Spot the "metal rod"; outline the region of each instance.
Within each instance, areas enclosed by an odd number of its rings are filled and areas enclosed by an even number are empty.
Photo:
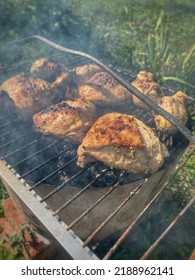
[[[101,226],[98,226],[94,232],[84,241],[82,246],[84,247],[88,245],[93,239],[102,229],[119,211],[134,195],[138,192],[143,185],[143,183],[142,183],[138,185],[134,191],[130,192],[130,193],[114,211],[99,225]]]
[[[29,156],[19,161],[12,165],[12,169],[13,168],[29,159],[30,159],[35,156],[50,148],[55,145],[55,144],[59,142],[59,139],[58,141],[54,141],[53,143],[48,145],[48,146],[43,148],[37,152],[32,154]]]
[[[195,136],[193,136],[188,128],[178,119],[163,109],[150,99],[146,96],[130,83],[128,83],[123,79],[116,73],[107,66],[100,61],[94,57],[90,55],[83,52],[66,48],[51,41],[41,36],[37,35],[34,35],[15,41],[15,43],[29,40],[34,39],[41,41],[50,46],[63,52],[72,54],[84,57],[92,61],[96,64],[98,65],[111,75],[116,80],[133,94],[147,105],[153,110],[157,113],[161,115],[173,124],[190,142],[195,143]]]
[[[79,216],[70,224],[69,225],[67,228],[67,230],[69,230],[76,224],[91,211],[105,198],[115,189],[119,186],[119,181],[117,181],[113,187],[112,187],[103,195],[93,204],[87,209]]]
[[[7,155],[2,157],[3,160],[8,158],[8,157],[12,156],[17,153],[21,151],[30,146],[35,145],[33,144],[37,143],[37,140],[34,140],[34,141],[26,145],[21,148],[18,149],[13,152],[8,153]]]
[[[40,202],[46,201],[46,200],[61,190],[64,186],[72,181],[77,177],[84,172],[84,170],[80,170],[80,171],[68,179],[54,190],[46,195],[46,196],[41,199]]]
[[[81,246],[82,240],[78,237],[72,232],[66,230],[66,225],[64,222],[60,221],[52,216],[52,212],[47,206],[40,203],[38,198],[31,192],[20,182],[12,171],[8,169],[6,164],[4,161],[0,161],[0,177],[5,184],[8,189],[14,193],[22,203],[24,209],[29,209],[30,213],[33,213],[34,217],[35,217],[39,224],[43,225],[44,229],[48,231],[53,237],[62,247],[68,254],[72,259],[79,260],[87,260],[98,259],[89,248],[84,248]]]
[[[57,154],[54,156],[39,164],[33,168],[29,170],[25,173],[19,176],[18,179],[21,179],[25,177],[38,169],[39,169],[46,164],[58,157],[62,154],[66,152],[66,150],[64,151],[62,151]]]
[[[15,128],[5,133],[0,135],[0,139],[12,133],[18,129]]]
[[[162,191],[162,188],[153,199],[147,205],[144,209],[137,217],[129,226],[121,236],[116,242],[110,249],[104,257],[103,259],[106,260],[110,258],[120,245],[129,234],[133,228],[139,220],[142,217],[152,204],[155,201]]]
[[[110,258],[120,245],[129,234],[139,220],[146,212],[149,208],[159,196],[165,188],[169,185],[172,180],[178,173],[183,167],[192,155],[194,154],[195,150],[195,149],[193,149],[186,159],[173,173],[169,181],[167,181],[161,189],[146,206],[143,210],[138,216],[129,226],[121,236],[116,242],[110,249],[104,257],[105,258],[102,258],[106,260]]]
[[[0,129],[6,127],[15,123],[19,122],[19,120],[17,120],[15,121],[9,122],[1,126],[0,125]]]
[[[17,142],[17,141],[30,135],[34,133],[32,132],[30,133],[29,133],[25,135],[23,135],[6,143],[0,146],[0,149],[5,147],[9,145],[15,143],[13,142]]]
[[[47,175],[47,176],[43,178],[31,187],[31,190],[34,189],[46,180],[48,179],[57,173],[64,168],[72,163],[77,157],[75,157],[68,162],[64,164],[60,167],[55,170],[51,173]]]
[[[11,71],[16,68],[23,66],[32,64],[33,60],[27,60],[24,62],[12,64],[8,66],[5,66],[0,68],[0,72],[9,71]],[[48,58],[58,58],[66,56],[60,52],[59,54],[48,56],[50,57],[45,57]],[[78,61],[78,57],[76,60],[76,58],[72,59],[74,58],[69,58],[68,61],[68,63],[71,63],[75,61],[76,62]],[[82,61],[82,58],[80,58],[80,61]],[[0,119],[1,121],[1,117]]]
[[[4,115],[0,117],[0,121],[1,120],[8,117],[8,115]]]
[[[95,179],[93,179],[93,181],[88,184],[77,193],[70,199],[59,208],[53,213],[54,216],[58,214],[58,213],[64,209],[71,203],[76,199],[83,193],[88,189],[90,188],[92,184],[98,180],[106,171],[107,173],[107,169],[103,170],[102,169],[101,173],[97,174]]]
[[[158,246],[161,241],[168,233],[172,228],[178,221],[182,216],[194,202],[195,200],[195,195],[189,202],[180,212],[170,224],[166,229],[159,237],[150,247],[142,256],[140,259],[140,260],[144,260],[147,259],[154,249]]]

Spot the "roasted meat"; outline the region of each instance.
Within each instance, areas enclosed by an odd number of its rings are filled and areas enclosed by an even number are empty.
[[[51,106],[44,110],[38,113],[33,116],[33,120],[36,128],[40,131],[45,134],[51,134],[65,139],[68,138],[72,140],[77,143],[80,143],[85,135],[87,130],[89,129],[94,122],[96,118],[96,113],[95,106],[91,103],[82,99],[78,99],[76,100],[72,100],[62,101],[61,103]]]
[[[101,72],[102,70],[98,65],[92,64],[86,64],[86,65],[75,67],[72,72],[73,73],[76,84],[79,86],[83,84],[89,80],[92,76],[98,72]]]
[[[88,162],[100,161],[109,166],[118,169],[126,170],[133,173],[155,173],[162,165],[167,151],[163,144],[159,140],[153,130],[137,119],[133,116],[114,112],[103,116],[96,120],[94,124],[87,133],[78,149],[78,160],[77,164],[81,167],[84,167]]]
[[[72,78],[70,73],[66,72],[65,72],[61,74],[60,74],[52,84],[51,82],[51,88],[53,89],[57,89],[62,92],[63,92],[65,98],[66,94],[66,92],[73,88],[72,85]]]
[[[135,87],[141,92],[153,101],[158,104],[164,95],[163,91],[159,84],[153,81],[153,74],[149,72],[144,71],[140,71],[137,75],[136,79],[131,83],[134,87]],[[149,109],[149,107],[147,105],[134,95],[132,93],[132,98],[134,103],[138,106],[144,109]]]
[[[116,104],[120,102],[123,102],[129,98],[130,93],[121,85],[111,77],[108,73],[104,72],[98,72],[100,73],[96,73],[93,77],[89,79],[85,85],[79,87],[78,90],[78,94],[82,97],[94,103],[95,104],[100,105]]]
[[[31,74],[32,74],[41,79],[43,79],[49,82],[54,82],[58,76],[59,76],[63,73],[68,73],[68,71],[64,64],[57,62],[47,58],[42,58],[35,60],[32,65],[30,70]]]
[[[57,101],[61,101],[63,97],[62,97],[60,91],[51,87],[51,84],[41,79],[32,76],[28,77],[23,72],[22,74],[12,77],[7,80],[0,86],[0,90],[6,92],[14,103],[17,109],[23,116],[27,117],[31,117],[35,113]]]
[[[167,96],[163,97],[160,104],[159,104],[164,110],[168,112],[176,118],[178,118],[184,124],[186,123],[188,118],[188,114],[187,110],[185,106],[185,102],[188,98],[186,94],[180,91],[178,91],[172,96]],[[177,128],[173,126],[170,122],[160,115],[157,115],[154,120],[157,130],[167,134],[171,134],[177,132]]]

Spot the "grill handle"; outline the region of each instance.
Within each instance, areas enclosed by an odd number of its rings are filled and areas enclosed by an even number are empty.
[[[129,91],[132,93],[151,108],[153,110],[157,113],[161,115],[174,125],[191,143],[195,144],[195,136],[193,136],[189,129],[179,120],[174,117],[169,113],[163,109],[146,96],[131,84],[128,83],[123,79],[116,73],[107,66],[100,61],[94,57],[86,53],[79,51],[66,48],[51,41],[41,36],[37,35],[33,35],[13,42],[15,43],[33,39],[36,39],[43,42],[48,45],[54,48],[63,52],[76,55],[87,58],[88,59],[92,61],[96,64],[100,66],[102,68]]]

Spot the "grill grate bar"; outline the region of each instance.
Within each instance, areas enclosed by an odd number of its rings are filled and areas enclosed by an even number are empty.
[[[32,60],[26,60],[23,62],[18,63],[14,63],[8,66],[6,65],[0,68],[0,72],[9,71],[13,71],[13,70],[18,68],[22,66],[31,65],[32,65],[32,64],[34,60],[34,59]],[[50,56],[50,58],[54,57],[55,56]]]
[[[4,156],[0,159],[4,159],[3,160],[8,158],[8,157],[12,156],[17,153],[22,151],[24,149],[37,143],[38,140],[34,140],[34,141],[26,145],[21,148],[18,149],[13,152],[9,153],[5,156]]]
[[[85,241],[82,246],[84,247],[88,245],[92,240],[101,230],[119,211],[137,192],[138,194],[138,192],[143,185],[143,183],[139,184],[133,192],[130,192],[130,193],[114,211],[99,225],[96,229]]]
[[[16,142],[21,139],[33,134],[35,134],[31,132],[31,133],[26,134],[21,136],[6,143],[0,146],[0,149],[5,147]]]
[[[67,230],[69,230],[76,224],[91,211],[105,198],[113,191],[119,186],[119,180],[117,180],[117,182],[103,195],[93,204],[87,209],[79,216],[70,224],[69,225],[67,228]]]
[[[63,183],[54,190],[40,200],[40,202],[42,202],[46,200],[55,194],[63,188],[64,186],[72,181],[77,177],[84,172],[84,170],[80,170],[80,171],[71,177],[69,178]]]
[[[1,134],[0,139],[12,133],[18,129],[16,128],[13,129],[3,134]]]
[[[5,118],[6,118],[10,117],[8,115],[4,115],[0,117],[0,121]]]
[[[43,152],[43,157],[41,157],[44,162],[37,162],[35,157],[35,160],[32,161],[33,166],[30,166],[32,169],[27,172],[22,175],[19,173],[20,177],[18,178],[20,179],[24,177],[38,169],[42,166],[46,165],[46,172],[44,176],[42,170],[39,171],[37,175],[37,180],[34,180],[34,185],[28,190],[31,190],[35,188],[50,177],[54,176],[52,183],[53,182],[54,182],[55,190],[51,192],[44,197],[40,197],[42,201],[38,201],[42,202],[58,192],[68,183],[73,180],[77,177],[82,173],[87,171],[88,173],[88,169],[82,169],[79,173],[77,168],[72,173],[72,165],[74,169],[74,163],[68,167],[68,171],[70,170],[71,175],[67,175],[72,177],[65,178],[67,179],[62,184],[55,180],[56,177],[54,175],[59,172],[57,176],[61,174],[59,171],[64,169],[66,172],[65,167],[74,162],[75,157],[74,159],[72,159],[73,155],[71,149],[66,150],[70,151],[71,156],[70,157],[68,153],[68,159],[66,159],[66,155],[65,154],[65,158],[68,162],[63,165],[60,166],[58,165],[54,167],[52,165],[50,171],[53,172],[47,175],[49,171],[46,164],[50,161],[58,156],[57,154],[55,157],[53,153],[49,154],[49,156],[53,158],[47,158],[47,152],[45,155]],[[95,232],[89,231],[88,233],[85,242],[81,245],[84,247],[88,245],[93,239],[108,223],[120,210],[129,200],[138,191],[144,183],[142,184],[141,184],[135,189],[131,192],[129,191],[124,197],[123,195],[123,199],[122,203],[116,205],[117,208],[114,208],[110,214],[106,212],[106,220],[103,221],[94,231]],[[70,229],[76,224],[84,217],[91,211],[107,196],[116,188],[118,187],[121,181],[119,183],[119,176],[115,174],[120,174],[117,172],[113,174],[117,176],[117,177],[112,178],[112,182],[110,179],[109,184],[109,191],[104,192],[104,195],[95,202],[90,202],[94,204],[92,205],[80,215],[80,211],[79,214],[80,216],[76,218],[72,223],[70,219],[71,224],[65,229],[71,230]],[[52,199],[51,202],[52,215],[54,216],[64,209],[75,200],[83,193],[89,189],[91,185],[95,182],[100,178],[100,183],[102,174],[103,176],[102,172],[106,172],[107,171],[102,168],[102,170],[97,173],[88,181],[88,185],[84,185],[84,188],[83,188],[74,195],[66,202],[62,201],[62,207],[58,204],[54,209],[58,207],[60,207],[54,212],[53,213],[52,204]],[[38,154],[39,154],[45,150],[49,149],[49,145],[48,147],[45,147],[34,154],[32,154],[26,158],[21,160],[10,167],[12,168],[29,159]],[[144,122],[148,124],[149,126],[152,125],[152,120],[146,117],[147,120],[145,120],[145,116],[136,111],[137,115],[135,116],[139,115],[141,119],[144,118]],[[93,61],[101,67],[101,63],[97,63],[96,59],[91,59],[91,57],[86,55],[87,56],[81,56],[79,57],[81,62],[85,59],[89,59],[89,61]],[[67,56],[67,59],[64,57],[64,62],[67,61],[67,62],[71,61],[71,63],[75,61],[76,62],[76,66],[80,66],[78,64],[78,57],[70,59],[71,57]],[[55,153],[55,151],[60,154],[61,153],[66,152],[61,150],[67,148],[67,147],[62,146],[62,149],[60,145],[60,152],[59,151],[58,147],[54,147],[51,152],[54,150]],[[3,158],[3,159],[8,157],[12,155],[25,148],[25,145],[23,148],[20,148],[15,151],[8,154],[1,158]],[[43,147],[44,142],[45,138],[40,137],[40,139],[38,138],[37,137],[38,141],[41,140],[39,148]],[[1,124],[0,128],[2,128],[9,125],[9,123],[5,124],[1,120],[0,126]],[[160,134],[159,137],[163,142],[167,142],[163,135]],[[189,140],[190,136],[187,137],[187,130],[184,134],[182,131],[182,127],[179,127],[179,129]],[[150,205],[144,209],[142,213],[144,214],[146,212]],[[21,66],[25,63],[21,63],[17,64],[19,65],[15,64],[15,68],[21,65]],[[158,196],[163,191],[161,190],[157,196],[155,198],[151,204],[155,201]],[[62,55],[57,54],[56,57],[59,56],[59,57],[65,56],[68,54]],[[6,132],[4,135],[8,135],[12,132]],[[1,119],[3,120],[6,116],[2,116],[4,117],[0,117],[0,121]],[[121,243],[124,239],[122,234],[121,239]],[[64,216],[64,221],[66,224],[66,216]],[[52,143],[50,147],[54,145],[56,143]],[[80,181],[78,178],[75,182],[79,181],[80,184]],[[13,149],[16,148],[14,144],[13,145]],[[28,64],[32,62],[33,61],[28,61]],[[0,137],[4,137],[2,133]],[[34,147],[36,148],[39,146],[37,145]],[[42,178],[40,177],[45,176],[47,177]],[[40,180],[39,183],[35,181]],[[50,205],[48,205],[48,210],[50,207]],[[127,228],[128,226],[128,221],[126,226]],[[112,72],[113,71],[108,71],[108,73]],[[11,67],[7,69],[11,70]],[[33,139],[29,140],[33,142]],[[30,164],[28,161],[26,164]],[[129,79],[127,82],[130,83]],[[13,131],[17,130],[15,128]],[[9,138],[8,142],[10,140],[10,136]],[[11,141],[13,144],[16,140],[13,142]],[[47,144],[46,145],[49,143],[46,140]],[[170,145],[170,149],[171,147],[173,145]],[[93,181],[92,180],[91,182],[92,178],[94,178]],[[70,70],[73,67],[71,66]],[[105,68],[103,67],[104,71],[106,67]],[[21,145],[24,142],[22,141]],[[75,172],[78,172],[78,173],[75,174]],[[137,178],[134,180],[137,181]],[[43,139],[43,143],[41,142]],[[29,143],[26,147],[28,147]],[[39,174],[40,172],[40,176],[39,178]],[[52,231],[52,235],[54,231]],[[106,259],[106,255],[104,258]],[[35,37],[37,39],[38,39],[38,35],[37,38]],[[33,168],[31,167],[36,166]],[[164,189],[164,185],[163,188],[161,189]],[[97,211],[96,214],[98,215]],[[79,52],[76,53],[79,54]],[[129,75],[129,73],[126,74]],[[8,145],[7,142],[6,145]],[[60,193],[57,194],[60,195]],[[58,198],[57,195],[56,198]],[[92,234],[89,233],[92,232]],[[65,243],[67,243],[66,240]],[[74,50],[73,53],[74,55]],[[8,129],[10,128],[9,126]],[[4,128],[3,131],[4,133]],[[174,154],[173,157],[174,159]],[[147,178],[145,181],[146,182]],[[40,188],[42,187],[41,185]],[[57,192],[56,190],[57,187]],[[82,225],[82,220],[81,223]]]
[[[161,193],[164,188],[168,185],[168,183],[163,186],[163,187],[154,197],[146,206],[143,210],[138,216],[129,226],[124,232],[121,236],[116,242],[110,249],[106,254],[103,259],[104,260],[106,260],[110,258],[120,245],[128,235],[135,225],[139,220],[145,213],[149,208],[151,205],[157,198]]]
[[[13,168],[27,160],[32,158],[37,155],[50,148],[56,144],[56,143],[60,141],[60,140],[56,141],[55,141],[47,146],[48,147],[45,147],[35,153],[34,153],[27,157],[19,161],[12,165],[12,169]]]
[[[94,57],[86,53],[62,47],[62,46],[55,43],[41,36],[37,35],[33,35],[33,36],[22,39],[24,40],[35,39],[41,41],[50,46],[56,49],[65,53],[67,53],[79,56],[86,58],[93,62],[102,68],[108,73],[118,82],[123,86],[130,92],[133,94],[147,105],[158,114],[162,115],[165,118],[175,126],[191,143],[195,143],[195,136],[192,135],[190,130],[178,119],[176,118],[165,110],[163,109],[153,101],[141,92],[135,87],[130,83],[128,83],[120,76],[110,68],[100,61]]]
[[[54,59],[57,58],[65,58],[65,62],[72,65],[73,64],[78,64],[79,60],[81,62],[85,59],[82,57],[76,57],[78,58],[69,57],[67,60],[67,54],[62,54],[61,52],[57,54],[45,57],[46,58]],[[14,71],[12,70],[22,67],[20,66],[32,65],[32,64],[35,60],[36,59],[32,59],[30,60],[25,60],[24,62],[16,63],[9,65],[10,66],[5,65],[5,66],[0,68],[0,73],[6,71],[6,72],[10,71]],[[42,55],[41,58],[43,57]]]
[[[96,182],[103,174],[107,172],[107,169],[102,170],[99,174],[97,174],[95,179],[94,179],[88,184],[83,188],[76,194],[70,199],[59,208],[53,213],[54,216],[58,214],[58,213],[64,209],[71,203],[76,199],[83,193],[92,186],[92,184]]]
[[[150,247],[143,255],[141,259],[143,258],[143,259],[147,258],[147,257],[159,243],[162,239],[167,234],[167,230],[169,231],[171,229],[168,229],[169,227],[172,228],[172,227],[176,222],[176,220],[181,217],[179,216],[184,214],[183,213],[194,203],[195,199],[195,197],[193,197],[190,201],[183,209],[175,219],[162,234]],[[175,171],[169,181],[166,186],[168,185],[177,174],[186,164],[191,157],[195,152],[195,147],[189,154],[187,157],[180,165]]]
[[[110,249],[104,257],[105,258],[102,258],[106,260],[110,258],[120,245],[128,235],[131,231],[135,225],[139,220],[146,212],[149,208],[156,200],[165,188],[167,187],[177,174],[185,165],[191,156],[194,154],[195,150],[194,148],[193,150],[189,155],[185,161],[176,169],[174,171],[169,180],[169,181],[166,182],[161,189],[146,206],[143,210],[137,217],[129,226],[124,232],[121,236],[116,242]]]
[[[0,125],[0,129],[4,128],[15,123],[18,123],[20,121],[18,120],[14,121],[12,121],[5,124],[1,126]]]
[[[33,168],[29,170],[29,171],[25,173],[20,176],[19,175],[19,179],[21,179],[25,177],[35,171],[51,161],[64,153],[68,151],[68,149],[65,150],[60,152],[54,156],[39,164]]]
[[[158,246],[160,242],[168,233],[172,228],[178,221],[183,215],[192,205],[195,201],[195,195],[179,213],[175,218],[169,225],[166,229],[159,237],[150,247],[142,256],[140,259],[140,260],[144,260],[148,258],[148,257],[154,249]]]
[[[77,157],[75,157],[69,161],[53,171],[53,172],[49,174],[45,177],[43,178],[32,186],[31,189],[31,190],[34,189],[46,180],[50,178],[57,173],[67,166],[71,164]]]

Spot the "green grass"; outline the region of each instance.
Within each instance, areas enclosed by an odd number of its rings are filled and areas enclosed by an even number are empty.
[[[3,216],[4,214],[2,206],[2,201],[8,197],[8,194],[3,185],[0,179],[0,216]]]
[[[55,2],[50,0],[44,2],[25,0],[18,1],[10,0],[5,1],[0,1],[0,8],[3,12],[0,19],[0,27],[2,31],[0,34],[0,46],[2,63],[8,59],[12,63],[17,55],[17,62],[35,55],[34,48],[29,44],[13,53],[3,46],[5,42],[34,34],[39,34],[59,43],[64,46],[84,51],[90,53],[98,58],[105,58],[115,66],[119,68],[126,69],[134,75],[141,70],[147,70],[153,73],[156,80],[165,86],[169,86],[176,90],[181,89],[194,98],[195,84],[195,0],[175,0],[171,1],[165,0],[142,0],[138,1],[128,0],[98,0],[94,1],[88,0],[64,0]],[[184,204],[188,200],[194,189],[194,177],[195,155],[188,162],[183,170],[181,170],[171,185],[170,190],[172,194],[172,199],[175,203],[171,204],[167,203],[165,208],[170,207],[180,207],[177,205]],[[7,197],[7,193],[0,182],[0,215],[3,215],[3,210],[1,206],[1,201]],[[44,55],[46,51],[44,47],[39,46],[40,53]],[[195,112],[194,104],[191,104],[190,112]],[[146,232],[152,223],[146,222]],[[149,241],[149,235],[144,241],[146,245]],[[186,256],[186,249],[180,253]],[[155,251],[156,256],[160,256],[160,252]],[[179,234],[178,238],[180,242],[182,238]],[[162,246],[158,250],[163,251]],[[188,221],[190,224],[190,217]]]
[[[131,1],[103,1],[99,0],[94,2],[86,0],[81,2],[77,0],[67,1],[72,9],[74,14],[81,17],[86,24],[89,30],[89,51],[109,58],[112,63],[119,67],[128,69],[135,74],[142,69],[152,72],[157,80],[165,85],[185,90],[188,94],[193,95],[195,86],[194,76],[195,72],[195,44],[194,46],[195,36],[194,28],[195,22],[195,6],[194,1],[164,1],[166,0],[156,1],[152,0],[148,1],[143,0],[138,2],[130,0]],[[95,42],[95,47],[92,43]]]
[[[15,257],[13,253],[9,251],[3,246],[4,242],[4,240],[2,239],[0,239],[0,260],[11,260],[15,259]]]
[[[175,195],[174,200],[177,200],[179,204],[183,205],[182,206],[186,204],[193,195],[195,195],[195,182],[194,184],[195,176],[194,172],[195,168],[195,152],[190,158],[185,165],[183,169],[182,168],[172,182],[170,187],[172,191]],[[180,161],[180,162],[185,160],[191,152],[195,149],[195,145],[190,145],[187,150]]]
[[[99,58],[107,58],[111,63],[120,68],[127,69],[135,75],[139,70],[143,69],[153,72],[157,81],[172,88],[184,90],[190,95],[194,95],[195,83],[194,79],[195,73],[195,34],[194,30],[195,22],[195,2],[192,0],[185,1],[179,0],[170,1],[164,0],[142,0],[138,1],[128,0],[100,0],[94,1],[86,0],[82,1],[76,0],[65,0],[55,3],[51,0],[41,3],[37,0],[33,1],[27,0],[16,1],[12,0],[0,1],[0,9],[4,11],[0,19],[0,27],[2,31],[0,35],[0,48],[4,49],[1,62],[4,62],[4,57],[10,60],[14,60],[10,51],[7,57],[7,48],[2,47],[5,42],[34,34],[39,34],[57,42],[67,47],[73,48],[85,51]],[[29,44],[16,54],[19,62],[24,57],[26,59],[35,53]],[[38,47],[41,53],[46,53],[44,47]]]

